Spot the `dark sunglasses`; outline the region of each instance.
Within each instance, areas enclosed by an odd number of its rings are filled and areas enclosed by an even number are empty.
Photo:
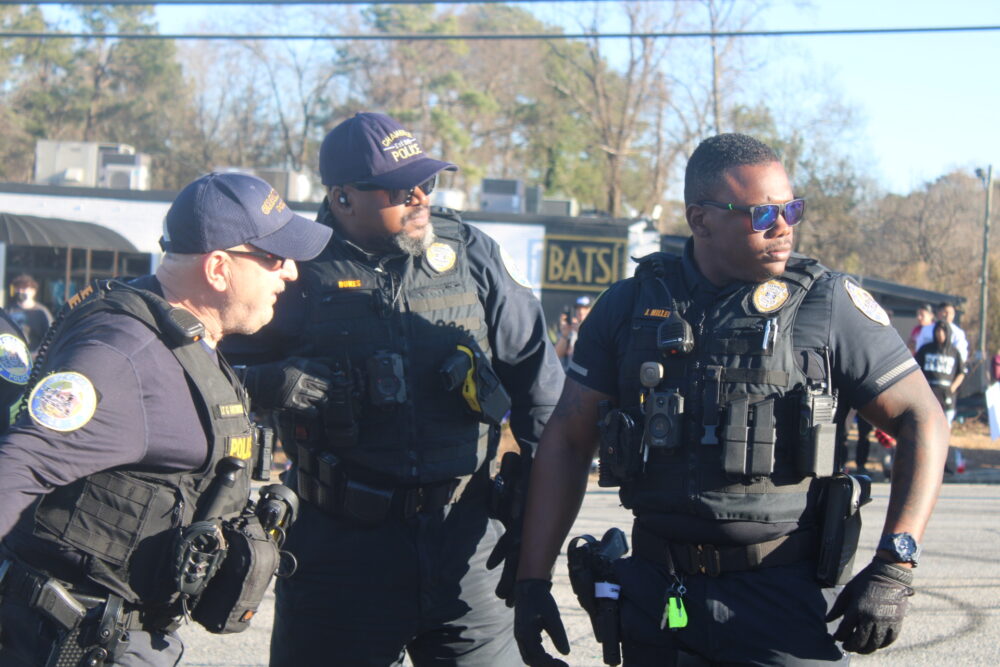
[[[225,250],[223,252],[233,255],[252,257],[261,261],[263,267],[269,271],[273,271],[282,268],[288,259],[262,250],[249,251],[229,250]]]
[[[408,189],[388,189],[372,183],[360,182],[349,184],[354,188],[361,191],[372,191],[385,190],[389,196],[390,204],[394,206],[400,205],[407,206],[411,204],[416,189],[419,187],[424,195],[430,195],[433,191],[436,185],[437,174],[422,183]]]
[[[784,217],[787,225],[793,226],[801,222],[804,214],[805,199],[797,198],[782,204],[769,204],[750,206],[740,206],[732,204],[706,200],[695,202],[700,206],[711,206],[727,210],[743,212],[750,214],[752,229],[761,233],[768,230],[776,225],[779,214]]]

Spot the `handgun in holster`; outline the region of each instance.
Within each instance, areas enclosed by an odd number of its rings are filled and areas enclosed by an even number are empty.
[[[468,408],[486,424],[498,426],[511,407],[510,397],[486,356],[475,342],[470,339],[466,343],[456,345],[456,351],[447,357],[441,368],[440,372],[445,390],[451,392],[459,389]]]
[[[610,528],[599,542],[592,536],[585,535],[574,538],[570,543],[567,552],[570,582],[579,602],[590,617],[596,640],[602,644],[604,662],[609,665],[617,665],[621,663],[619,612],[619,586],[614,570],[614,562],[622,557],[629,550],[625,534],[619,528]]]
[[[818,580],[826,586],[844,585],[851,577],[854,557],[857,549],[862,523],[860,508],[871,501],[871,480],[868,476],[839,474],[825,480],[823,492],[824,497],[817,574]]]

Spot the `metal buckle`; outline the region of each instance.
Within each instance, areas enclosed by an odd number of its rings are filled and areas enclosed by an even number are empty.
[[[699,545],[693,545],[692,552],[692,559],[698,573],[705,574],[712,577],[717,577],[721,572],[721,560],[718,548],[713,545]]]

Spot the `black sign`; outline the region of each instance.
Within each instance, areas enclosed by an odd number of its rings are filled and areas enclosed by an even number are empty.
[[[606,237],[545,235],[543,289],[570,289],[598,293],[623,277],[627,248],[627,239],[619,237]]]

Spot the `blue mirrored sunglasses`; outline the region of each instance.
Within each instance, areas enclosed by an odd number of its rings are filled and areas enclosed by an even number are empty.
[[[700,206],[710,206],[727,210],[742,212],[750,215],[752,228],[756,231],[763,232],[768,230],[776,225],[779,214],[784,217],[787,225],[793,226],[802,221],[804,215],[805,199],[797,198],[781,204],[769,204],[749,206],[741,206],[733,204],[706,200],[697,201],[696,204]]]

